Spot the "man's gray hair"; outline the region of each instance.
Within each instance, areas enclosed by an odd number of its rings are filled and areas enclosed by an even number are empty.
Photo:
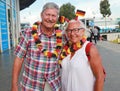
[[[53,8],[58,10],[58,15],[59,13],[59,6],[56,4],[52,2],[50,2],[46,3],[43,7],[42,11],[43,13],[46,9],[50,9]]]

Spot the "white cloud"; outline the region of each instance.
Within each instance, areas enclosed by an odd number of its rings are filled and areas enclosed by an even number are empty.
[[[120,7],[120,0],[109,0],[109,2],[112,8],[113,7]]]
[[[52,1],[56,3],[60,6],[69,2],[77,8],[75,9],[78,9],[86,11],[86,13],[85,17],[92,17],[90,18],[97,17],[102,17],[101,13],[100,15],[100,9],[99,11],[100,6],[99,5],[101,0],[91,0],[93,1],[89,0],[36,0],[35,3],[34,3],[29,7],[25,9],[20,12],[21,18],[21,23],[22,21],[26,21],[30,20],[28,21],[32,23],[36,21],[36,20],[40,20],[40,13],[44,4],[49,1]],[[120,12],[118,8],[120,7],[120,0],[109,0],[110,6],[110,7],[112,14],[110,17],[120,17]]]

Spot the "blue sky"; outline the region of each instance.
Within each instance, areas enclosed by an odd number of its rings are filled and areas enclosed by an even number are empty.
[[[39,20],[40,20],[40,13],[44,4],[47,2],[54,2],[58,4],[60,6],[69,2],[78,9],[86,11],[86,13],[84,17],[84,18],[88,18],[97,17],[95,18],[100,17],[102,17],[101,13],[100,15],[99,7],[100,7],[99,5],[101,0],[36,0],[32,5],[25,9],[20,11],[20,18],[21,22],[30,22],[31,24],[36,21]],[[120,9],[119,11],[120,5],[120,0],[109,0],[110,5],[111,5],[110,7],[112,14],[110,17],[111,18],[117,18],[119,17],[120,19]]]

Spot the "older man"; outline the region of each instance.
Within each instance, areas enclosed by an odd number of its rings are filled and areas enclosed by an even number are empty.
[[[21,37],[20,41],[15,50],[15,54],[16,56],[14,61],[12,77],[12,91],[18,91],[18,80],[21,69],[23,63],[24,61],[24,69],[22,77],[21,86],[20,85],[21,91],[43,91],[45,86],[45,82],[49,82],[48,83],[53,91],[59,91],[61,87],[60,77],[58,61],[57,60],[58,55],[59,55],[62,43],[62,38],[61,31],[59,30],[55,30],[54,27],[58,19],[59,11],[59,6],[54,3],[50,2],[45,4],[42,11],[41,16],[42,21],[41,22],[37,22],[33,25],[32,30],[29,29],[25,31],[25,32]]]

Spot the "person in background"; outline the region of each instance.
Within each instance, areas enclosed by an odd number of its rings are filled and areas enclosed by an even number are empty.
[[[43,21],[34,23],[33,27],[32,28],[25,31],[24,34],[21,35],[20,40],[15,50],[15,58],[13,66],[12,77],[12,84],[11,91],[18,91],[19,82],[18,81],[21,70],[24,61],[23,71],[22,78],[22,80],[20,86],[21,91],[44,91],[45,83],[47,82],[51,88],[52,91],[60,91],[61,87],[60,68],[58,63],[57,58],[60,52],[62,45],[62,37],[61,30],[56,30],[54,27],[58,19],[59,13],[59,9],[58,5],[52,2],[51,2],[44,4],[41,14],[41,18],[42,20]]]
[[[103,71],[102,60],[100,55],[95,45],[92,43],[86,40],[84,36],[85,28],[84,24],[81,21],[77,20],[70,20],[70,22],[69,22],[66,30],[66,34],[68,38],[69,41],[65,44],[62,51],[59,59],[61,60],[62,74],[61,80],[62,82],[62,91],[103,91],[104,83],[104,81],[105,75]],[[89,45],[89,52],[87,56],[86,52],[86,48],[88,48],[88,43]],[[88,60],[88,56],[89,54],[89,58]]]
[[[94,36],[94,34],[91,27],[90,31],[91,33],[90,37],[90,41],[91,43]]]
[[[88,35],[87,40],[91,42],[92,42],[92,38],[94,37],[94,34],[91,28],[89,28],[87,32],[88,32]]]
[[[98,30],[95,26],[93,30],[94,36],[94,40],[95,44],[97,44],[98,36]]]

